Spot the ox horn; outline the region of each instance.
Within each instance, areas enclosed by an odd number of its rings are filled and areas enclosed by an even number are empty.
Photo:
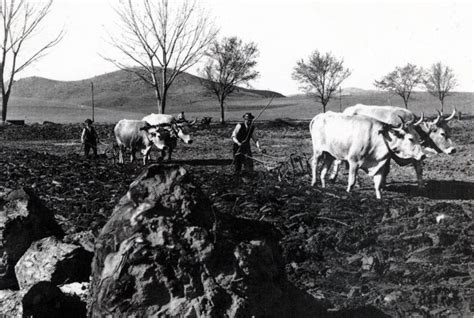
[[[456,113],[456,109],[454,107],[452,114],[443,120],[445,121],[449,121],[453,119]]]
[[[400,118],[401,122],[400,127],[399,125],[398,129],[404,129],[406,127],[407,123],[406,124],[404,120],[401,116],[397,116]]]
[[[392,126],[390,127],[394,130],[396,130],[400,131],[404,129],[404,126],[405,124],[402,118],[399,116],[401,120],[401,123],[397,126],[390,125]]]
[[[412,125],[417,126],[418,126],[423,122],[424,118],[424,114],[422,111],[421,116],[418,121],[417,121]]]
[[[197,120],[197,118],[196,118],[188,124],[191,126],[192,126],[196,124]]]

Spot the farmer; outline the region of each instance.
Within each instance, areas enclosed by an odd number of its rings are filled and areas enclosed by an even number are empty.
[[[97,147],[98,137],[97,133],[95,129],[92,125],[92,120],[90,119],[86,119],[85,122],[85,126],[83,129],[81,137],[81,141],[83,145],[84,153],[86,157],[90,157],[89,156],[90,149],[92,149],[94,157],[97,157]]]
[[[235,169],[235,174],[240,174],[241,170],[243,164],[246,170],[250,172],[253,171],[253,163],[251,150],[250,143],[250,138],[254,141],[258,150],[261,151],[260,145],[258,140],[253,136],[255,128],[253,122],[254,116],[250,113],[245,113],[243,116],[245,122],[237,124],[232,134],[233,146],[234,165]]]
[[[182,111],[178,114],[177,119],[177,121],[178,123],[183,122],[187,122],[187,119],[186,121],[184,111]]]

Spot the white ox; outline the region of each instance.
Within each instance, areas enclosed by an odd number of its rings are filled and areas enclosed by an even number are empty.
[[[349,176],[347,192],[350,192],[355,182],[358,169],[366,171],[369,175],[373,176],[376,195],[377,199],[381,198],[380,188],[388,173],[388,167],[391,157],[395,156],[401,159],[412,159],[421,160],[424,156],[417,136],[410,133],[401,125],[397,127],[385,124],[372,118],[364,116],[352,116],[331,112],[315,115],[310,124],[310,130],[313,147],[312,172],[312,186],[316,184],[316,170],[319,159],[324,155],[320,178],[322,187],[325,188],[325,175],[334,159],[349,161]]]
[[[155,125],[167,128],[170,132],[170,137],[166,141],[167,148],[168,152],[168,160],[170,160],[172,153],[174,149],[177,145],[177,138],[181,139],[184,143],[189,144],[193,143],[192,137],[190,133],[190,127],[196,122],[179,121],[175,119],[173,115],[161,114],[156,114],[152,113],[142,118],[143,121],[145,121],[151,125]],[[164,160],[165,152],[167,151],[162,151],[162,157]]]
[[[169,138],[169,131],[159,126],[150,126],[147,122],[140,120],[134,120],[122,119],[115,125],[114,130],[115,135],[119,148],[119,163],[123,164],[124,160],[123,158],[126,147],[127,148],[131,149],[131,162],[135,162],[136,151],[142,150],[143,156],[143,164],[146,165],[148,160],[149,154],[153,145],[155,145],[159,150],[163,150],[167,148],[165,141]]]
[[[347,108],[342,113],[348,115],[364,115],[378,120],[384,123],[392,125],[398,125],[406,123],[411,132],[416,131],[420,138],[421,144],[424,148],[433,152],[450,154],[455,153],[456,149],[452,146],[452,142],[450,136],[450,129],[447,122],[455,117],[455,109],[449,117],[443,118],[440,113],[434,121],[424,121],[422,116],[415,124],[416,116],[410,111],[401,107],[389,106],[382,106],[358,104]],[[418,160],[412,160],[402,164],[413,164],[416,172],[418,186],[422,187],[424,183],[422,175],[422,162]],[[340,162],[336,161],[330,179],[333,180],[336,178]],[[398,161],[399,165],[403,162]]]
[[[445,118],[443,118],[441,113],[438,112],[437,118],[432,121],[423,121],[423,115],[421,120],[418,124],[414,124],[416,131],[420,135],[423,147],[428,148],[438,153],[452,154],[456,152],[455,148],[450,137],[450,127],[446,124],[455,117],[456,110],[454,109],[451,115]],[[363,115],[371,117],[388,124],[393,125],[399,125],[403,121],[407,123],[416,121],[416,116],[410,111],[401,107],[389,106],[382,106],[358,104],[353,106],[346,108],[343,113],[349,115]]]

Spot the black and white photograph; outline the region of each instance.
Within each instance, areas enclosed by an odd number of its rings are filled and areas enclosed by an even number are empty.
[[[467,0],[0,0],[0,116],[0,317],[358,317],[465,318],[474,316],[474,220],[474,2]]]

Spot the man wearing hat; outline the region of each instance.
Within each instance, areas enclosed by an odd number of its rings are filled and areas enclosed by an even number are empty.
[[[97,157],[97,144],[98,136],[96,131],[92,125],[92,120],[90,119],[86,119],[85,122],[85,126],[82,132],[81,139],[82,145],[83,143],[84,153],[87,158],[89,154],[91,148],[95,157]]]
[[[244,122],[242,123],[238,123],[235,128],[232,134],[233,145],[234,165],[235,169],[235,173],[238,174],[241,172],[242,164],[244,164],[245,169],[249,171],[253,171],[253,165],[252,154],[250,144],[250,138],[254,141],[256,145],[258,150],[261,151],[260,147],[259,142],[253,135],[255,128],[253,124],[252,124],[254,117],[250,112],[243,114]]]

